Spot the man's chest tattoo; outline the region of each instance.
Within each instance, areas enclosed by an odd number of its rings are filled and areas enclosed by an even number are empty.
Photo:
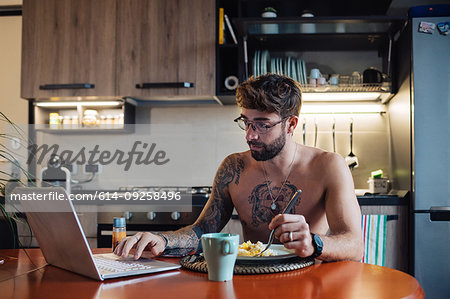
[[[269,191],[266,183],[259,184],[253,189],[249,198],[249,202],[252,206],[252,225],[256,227],[264,223],[269,223],[275,215],[280,214],[289,201],[292,196],[298,188],[294,185],[287,181],[281,192],[279,187],[272,188],[272,194],[276,199],[275,206],[276,204],[275,210],[272,210],[271,207],[273,200]],[[295,205],[291,212],[295,215]],[[297,204],[299,206],[301,198]]]

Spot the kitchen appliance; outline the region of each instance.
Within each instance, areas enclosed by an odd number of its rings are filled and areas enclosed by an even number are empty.
[[[442,34],[436,29],[429,32],[424,32],[423,28],[429,25],[449,21],[450,17],[447,13],[447,17],[417,17],[411,19],[412,47],[411,87],[412,111],[412,145],[413,211],[412,215],[414,224],[413,249],[414,275],[424,289],[427,298],[446,298],[450,293],[450,190],[449,186],[450,174],[450,88],[450,58],[448,54],[450,49],[450,37]]]
[[[48,187],[53,186],[57,187],[62,186],[70,195],[71,191],[71,173],[69,169],[63,166],[63,162],[61,158],[57,155],[51,155],[46,167],[43,168],[40,173],[40,179],[42,183],[42,187]]]
[[[126,217],[127,235],[133,235],[137,232],[142,231],[158,232],[178,229],[194,223],[200,214],[207,201],[210,196],[212,187],[206,186],[199,186],[190,188],[175,186],[127,186],[119,188],[118,193],[125,192],[147,192],[170,191],[179,192],[183,195],[189,193],[192,195],[192,212],[180,212],[176,211],[170,212],[160,212],[152,211],[150,205],[148,210],[140,212],[132,212],[128,211],[118,212],[98,212],[97,241],[98,248],[106,248],[111,247],[112,241],[112,225],[114,217]]]

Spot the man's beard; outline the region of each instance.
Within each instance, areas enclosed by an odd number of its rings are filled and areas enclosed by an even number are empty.
[[[257,146],[262,147],[261,151],[255,151],[251,150],[251,154],[254,159],[258,161],[266,161],[271,159],[278,155],[283,148],[286,142],[286,135],[282,131],[280,135],[273,143],[267,145],[263,143],[251,141],[246,143],[250,144],[248,145],[253,145]]]

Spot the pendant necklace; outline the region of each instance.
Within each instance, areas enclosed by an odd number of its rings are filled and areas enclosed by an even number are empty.
[[[275,198],[274,197],[272,193],[264,164],[264,161],[262,162],[263,170],[264,175],[269,193],[271,198],[272,198],[272,202],[271,207],[270,205],[271,210],[275,211],[277,207],[276,201],[277,201],[288,179],[290,175],[295,158],[298,144],[296,144],[295,150],[292,161],[291,162],[289,166],[289,170],[288,174],[283,183],[280,189],[280,190]]]

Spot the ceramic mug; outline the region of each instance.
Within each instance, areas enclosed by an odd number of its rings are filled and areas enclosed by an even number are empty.
[[[208,268],[208,278],[212,281],[225,281],[232,280],[234,268],[237,256],[239,244],[239,235],[235,234],[221,233],[210,233],[208,234],[203,234],[201,238],[203,252]]]
[[[311,79],[317,79],[323,76],[321,75],[323,74],[321,74],[319,69],[311,69],[310,76]]]
[[[338,85],[339,83],[339,75],[337,74],[333,74],[330,78],[330,80],[329,78],[330,85]]]
[[[383,81],[383,76],[381,72],[373,68],[369,68],[371,69],[366,69],[363,73],[363,83],[382,83]]]
[[[319,77],[317,80],[317,85],[326,85],[326,79],[323,77]]]

